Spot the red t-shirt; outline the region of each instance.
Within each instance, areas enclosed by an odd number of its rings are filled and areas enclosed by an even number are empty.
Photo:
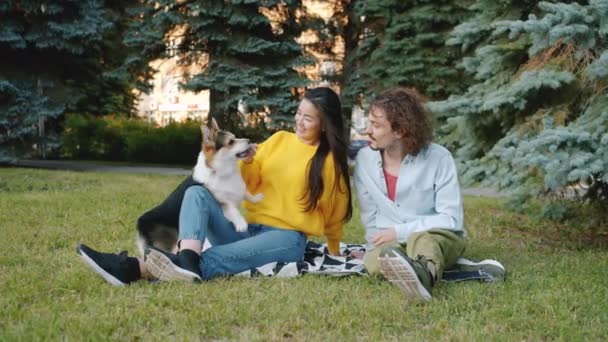
[[[395,201],[396,184],[397,182],[398,176],[395,176],[387,172],[386,169],[383,169],[384,176],[386,181],[387,190],[389,199],[393,201]]]

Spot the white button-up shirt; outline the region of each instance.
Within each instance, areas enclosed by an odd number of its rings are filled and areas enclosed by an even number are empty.
[[[373,248],[371,238],[384,229],[396,228],[397,241],[404,244],[412,233],[438,228],[450,230],[464,237],[466,233],[463,224],[463,206],[455,163],[450,152],[439,144],[431,143],[415,156],[406,156],[401,164],[395,191],[395,201],[389,200],[382,164],[381,152],[366,147],[360,150],[355,161],[354,183],[360,206],[361,220],[365,227],[368,252]]]

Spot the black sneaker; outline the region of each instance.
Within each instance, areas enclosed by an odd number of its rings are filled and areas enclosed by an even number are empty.
[[[200,256],[193,251],[189,250],[184,250],[174,254],[151,247],[146,249],[144,262],[147,269],[153,276],[162,281],[197,282],[202,281],[200,274],[200,270],[199,266]]]
[[[83,244],[79,244],[76,249],[83,261],[95,272],[100,275],[109,283],[116,286],[123,286],[139,279],[140,275],[138,260],[128,256],[126,251],[119,254],[107,253],[98,252]]]
[[[402,291],[406,298],[417,300],[431,300],[431,292],[434,282],[433,277],[427,267],[426,259],[420,257],[416,260],[413,260],[404,254],[398,249],[394,247],[386,247],[380,254],[378,258],[380,270],[384,277],[392,283],[398,286]]]

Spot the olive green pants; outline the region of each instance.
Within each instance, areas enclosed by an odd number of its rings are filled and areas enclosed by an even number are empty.
[[[457,260],[463,253],[465,249],[465,242],[463,238],[456,234],[448,230],[435,228],[428,231],[416,233],[412,234],[405,243],[398,243],[396,242],[375,247],[373,250],[365,254],[364,263],[367,270],[370,275],[380,275],[378,259],[380,252],[387,247],[395,247],[399,249],[409,257],[414,259],[422,255],[435,264],[436,274],[436,279],[440,281],[444,270],[449,268],[454,265]]]

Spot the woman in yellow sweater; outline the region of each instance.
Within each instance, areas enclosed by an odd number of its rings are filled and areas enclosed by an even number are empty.
[[[341,104],[338,96],[331,88],[322,87],[307,90],[299,105],[295,117],[295,133],[279,131],[258,146],[241,165],[241,171],[250,193],[263,193],[264,199],[257,203],[245,203],[248,231],[239,233],[223,215],[221,206],[203,186],[192,186],[186,190],[180,211],[179,224],[179,252],[175,255],[152,249],[143,263],[134,257],[120,263],[117,256],[93,251],[85,251],[99,267],[105,279],[112,278],[120,285],[151,275],[162,280],[191,282],[232,275],[273,262],[293,262],[302,260],[308,236],[327,236],[329,253],[338,254],[343,225],[352,216],[352,203],[347,161],[346,129],[341,114]],[[207,238],[212,246],[201,253],[203,243]]]

